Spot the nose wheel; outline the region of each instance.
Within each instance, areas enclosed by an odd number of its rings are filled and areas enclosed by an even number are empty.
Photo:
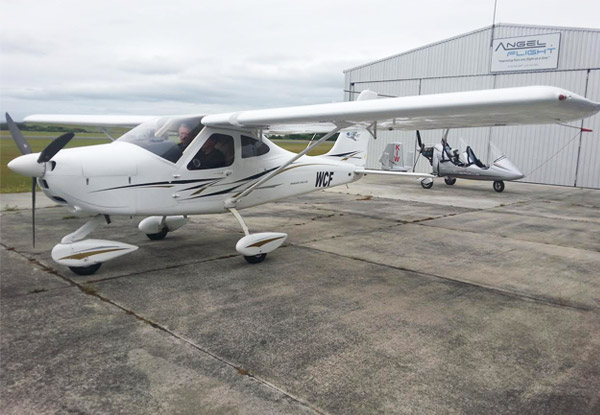
[[[493,184],[493,188],[496,192],[500,193],[504,191],[505,186],[503,182],[504,181],[494,181]]]

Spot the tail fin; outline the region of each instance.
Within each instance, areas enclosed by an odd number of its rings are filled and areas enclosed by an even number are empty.
[[[332,149],[322,156],[335,158],[362,167],[366,164],[368,144],[371,134],[365,128],[355,127],[342,130],[339,135]],[[358,97],[357,101],[377,99],[378,95],[375,91],[363,90]]]
[[[330,151],[322,156],[323,157],[333,158],[353,164],[357,166],[364,166],[366,163],[368,145],[371,135],[365,128],[350,128],[341,131],[334,145]]]

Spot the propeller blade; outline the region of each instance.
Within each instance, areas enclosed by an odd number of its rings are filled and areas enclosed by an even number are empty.
[[[35,219],[36,199],[36,188],[37,182],[35,176],[32,180],[32,244],[35,249]]]
[[[420,131],[418,130],[416,130],[417,139],[418,143],[418,145],[422,152],[424,145],[421,138]]]
[[[30,146],[18,128],[16,124],[8,113],[5,113],[6,120],[12,137],[22,154],[28,154],[33,153]]]
[[[419,152],[417,157],[412,168],[413,173],[414,172],[419,159],[422,153],[420,152]]]
[[[60,136],[55,139],[41,152],[39,157],[37,161],[39,163],[48,162],[74,137],[74,133],[67,133]]]

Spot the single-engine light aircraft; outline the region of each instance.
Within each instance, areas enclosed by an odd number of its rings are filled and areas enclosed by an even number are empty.
[[[503,154],[495,146],[491,145],[494,154],[493,161],[490,165],[486,165],[479,160],[470,146],[466,146],[461,138],[461,142],[466,149],[461,152],[457,149],[452,149],[447,141],[448,128],[439,144],[428,147],[423,144],[419,131],[416,131],[419,150],[419,155],[423,155],[428,160],[433,170],[433,175],[444,178],[446,185],[455,185],[457,178],[473,180],[493,181],[493,189],[497,192],[501,192],[505,189],[504,181],[511,181],[520,179],[524,177],[523,173]],[[430,189],[433,185],[433,179],[424,177],[421,181],[421,186],[426,189]]]
[[[406,175],[420,177],[432,177],[423,173],[370,170],[365,168],[368,139],[377,137],[378,129],[412,130],[569,122],[590,116],[600,111],[600,104],[559,88],[542,86],[380,99],[371,91],[363,91],[357,101],[206,115],[151,117],[64,115],[38,115],[26,117],[24,121],[67,125],[136,126],[114,142],[100,145],[62,149],[73,136],[70,132],[57,138],[40,153],[32,154],[29,146],[8,115],[7,120],[14,139],[24,155],[12,160],[8,165],[11,170],[33,178],[33,220],[35,216],[35,189],[37,184],[49,198],[75,212],[94,216],[74,232],[64,237],[52,250],[52,260],[69,267],[75,273],[85,275],[95,273],[102,263],[135,250],[136,246],[108,240],[85,239],[94,229],[114,215],[146,216],[137,227],[152,239],[160,239],[184,225],[190,215],[230,212],[236,218],[245,234],[236,244],[236,250],[250,263],[258,263],[285,242],[288,234],[277,232],[250,233],[239,210],[297,195],[353,182],[368,174]],[[327,132],[298,155],[282,149],[264,136],[269,133]],[[338,137],[330,152],[320,156],[307,156],[308,151],[338,133]]]

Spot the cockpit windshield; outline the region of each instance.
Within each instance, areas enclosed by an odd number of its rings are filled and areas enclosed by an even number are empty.
[[[132,129],[117,140],[121,142],[126,142],[137,145],[171,162],[176,163],[182,155],[184,150],[199,133],[203,127],[201,123],[201,116],[194,117],[163,117],[154,119],[146,122]]]

